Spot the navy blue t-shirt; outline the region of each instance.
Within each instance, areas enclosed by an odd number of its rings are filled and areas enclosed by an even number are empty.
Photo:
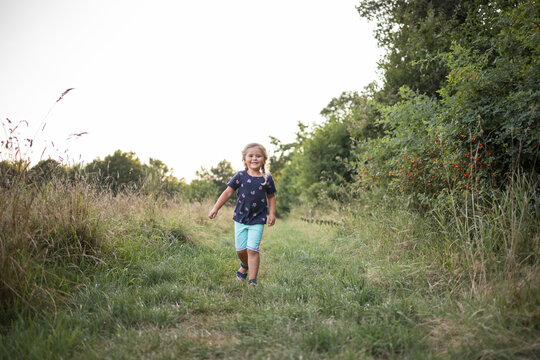
[[[267,195],[273,194],[277,192],[273,178],[269,173],[267,176],[267,182],[263,185],[265,181],[265,177],[254,177],[250,175],[245,170],[239,172],[226,184],[234,190],[238,190],[238,194],[236,206],[233,218],[234,221],[247,225],[260,224],[266,224],[268,209],[267,200]]]

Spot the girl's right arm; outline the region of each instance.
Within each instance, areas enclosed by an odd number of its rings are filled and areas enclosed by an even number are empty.
[[[216,203],[209,213],[208,216],[210,219],[214,219],[216,216],[219,210],[230,198],[233,195],[235,190],[228,186],[223,192],[218,199]]]

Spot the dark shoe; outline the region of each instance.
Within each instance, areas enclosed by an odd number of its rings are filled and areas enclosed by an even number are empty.
[[[250,279],[247,284],[249,285],[247,286],[251,286],[254,287],[258,285],[257,279]]]
[[[243,273],[239,271],[238,270],[236,274],[237,276],[237,280],[245,280],[247,276],[247,270],[246,273]],[[240,265],[243,269],[248,270],[248,266],[246,265],[241,262]]]
[[[247,273],[243,273],[239,271],[236,272],[237,280],[244,280],[246,279],[248,274]]]

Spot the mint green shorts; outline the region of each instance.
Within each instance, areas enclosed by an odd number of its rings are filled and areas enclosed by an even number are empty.
[[[263,232],[264,225],[262,224],[246,225],[235,221],[235,243],[236,251],[242,251],[246,249],[253,250],[251,251],[259,252],[259,248]]]

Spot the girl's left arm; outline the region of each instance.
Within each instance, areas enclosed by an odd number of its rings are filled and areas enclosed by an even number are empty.
[[[268,201],[269,212],[268,219],[268,226],[273,226],[275,223],[276,219],[275,215],[276,209],[276,197],[275,193],[267,195]]]

